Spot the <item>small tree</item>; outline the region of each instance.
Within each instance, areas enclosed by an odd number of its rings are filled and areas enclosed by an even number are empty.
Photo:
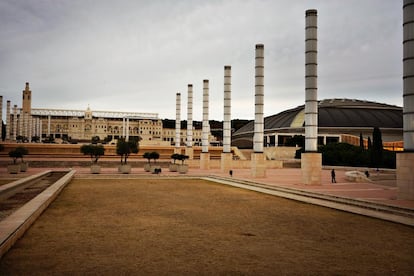
[[[9,157],[11,157],[13,161],[13,164],[16,164],[18,159],[18,158],[22,158],[22,153],[20,152],[16,149],[12,150],[9,153]]]
[[[127,164],[127,160],[130,154],[133,153],[138,153],[139,149],[139,139],[132,139],[128,141],[125,141],[125,138],[119,138],[117,142],[116,150],[117,154],[121,156],[121,164]]]
[[[178,158],[176,158],[182,162],[182,166],[183,165],[185,160],[189,158],[189,156],[183,154],[179,154]]]
[[[155,152],[151,152],[150,155],[151,159],[155,160],[154,161],[155,164],[156,162],[156,160],[159,159],[160,155],[159,153],[154,151]]]
[[[15,151],[19,152],[22,164],[24,162],[23,158],[25,154],[26,155],[30,152],[27,150],[28,149],[22,146],[20,146],[16,148]]]
[[[176,160],[179,160],[179,155],[181,154],[175,153],[171,155],[172,160],[173,158],[173,163],[176,164]]]
[[[148,164],[150,164],[150,160],[153,159],[151,157],[151,153],[150,152],[146,152],[143,154],[143,158],[144,158],[148,160]]]
[[[105,148],[101,145],[88,144],[86,145],[82,145],[80,149],[81,152],[85,155],[90,155],[90,156],[92,163],[96,164],[101,156],[103,156],[105,152]]]

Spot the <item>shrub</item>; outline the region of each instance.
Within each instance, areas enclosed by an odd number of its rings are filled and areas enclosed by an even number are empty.
[[[127,160],[130,154],[133,153],[138,153],[139,149],[139,139],[132,139],[128,141],[125,141],[125,138],[121,138],[117,140],[116,153],[121,156],[121,164],[127,164]]]
[[[92,163],[97,163],[100,157],[104,155],[105,151],[105,149],[102,145],[88,144],[86,145],[82,145],[80,149],[81,152],[85,155],[90,155]]]

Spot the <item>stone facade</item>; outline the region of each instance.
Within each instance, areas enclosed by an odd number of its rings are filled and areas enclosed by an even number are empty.
[[[29,87],[29,83],[26,83],[26,87],[23,91],[23,99],[21,109],[14,105],[13,113],[8,120],[7,131],[7,136],[13,141],[22,138],[30,142],[32,137],[38,137],[44,140],[47,136],[62,141],[89,141],[94,137],[98,137],[102,140],[115,140],[124,136],[130,139],[141,137],[141,144],[149,144],[170,145],[174,144],[175,134],[175,129],[163,128],[163,121],[159,119],[157,113],[122,112],[110,111],[92,111],[89,107],[85,110],[74,110],[54,109],[32,108],[31,104],[32,96],[32,92]],[[193,132],[192,139],[195,146],[201,144],[202,130],[193,127]],[[186,130],[182,129],[180,132],[180,145],[185,144],[187,139]],[[209,134],[209,141],[215,141],[215,138]]]

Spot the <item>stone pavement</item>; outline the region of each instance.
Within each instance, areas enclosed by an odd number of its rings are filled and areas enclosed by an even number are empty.
[[[404,200],[397,199],[397,189],[395,179],[385,180],[381,180],[370,182],[350,182],[346,180],[345,175],[346,169],[336,168],[336,177],[337,183],[331,183],[330,169],[326,169],[322,170],[322,185],[313,186],[307,185],[303,185],[301,179],[301,169],[295,168],[287,168],[283,169],[267,169],[265,178],[253,178],[249,169],[234,169],[232,178],[246,180],[279,187],[284,187],[341,197],[350,198],[379,203],[387,205],[409,208],[414,210],[414,201]],[[6,168],[0,168],[0,178],[18,178],[26,176],[50,169],[55,170],[63,170],[63,168],[29,168],[28,172],[17,175],[12,175],[7,173]],[[230,177],[228,173],[222,173],[220,169],[201,170],[194,168],[190,168],[187,176],[209,176],[214,175],[224,177]],[[129,177],[146,175],[156,177],[158,176],[145,171],[141,168],[133,168]],[[75,176],[85,176],[90,174],[90,167],[72,167],[77,171]],[[101,176],[106,175],[120,175],[117,170],[117,167],[109,168],[102,167]],[[186,176],[175,172],[169,172],[167,168],[162,168],[161,176]],[[371,171],[371,176],[389,175],[389,172],[379,171],[381,172]]]

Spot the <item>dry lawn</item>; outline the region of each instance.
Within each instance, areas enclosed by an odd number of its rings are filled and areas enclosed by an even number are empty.
[[[261,194],[199,180],[83,180],[75,179],[71,183],[26,234],[0,262],[0,275],[48,275],[52,274],[135,275],[192,275],[196,274],[227,275],[326,274],[349,275],[357,274],[382,275],[394,274],[403,275],[414,275],[414,228]]]

